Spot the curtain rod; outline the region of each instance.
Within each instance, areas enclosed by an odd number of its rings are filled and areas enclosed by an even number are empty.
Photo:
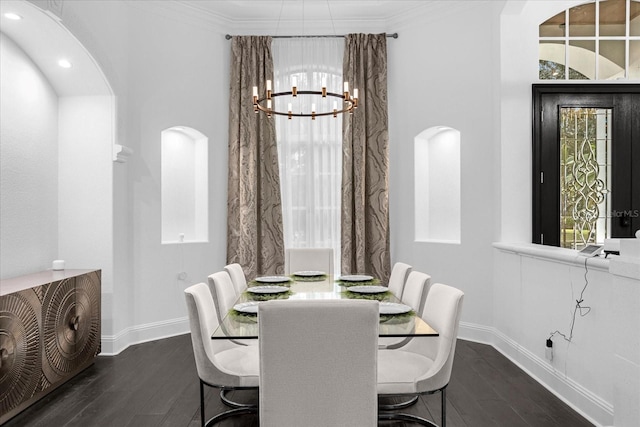
[[[273,38],[344,38],[346,35],[280,35],[270,36]],[[391,34],[386,34],[387,37],[397,39],[398,37],[398,32]],[[225,39],[230,40],[233,36],[229,34],[225,34]]]

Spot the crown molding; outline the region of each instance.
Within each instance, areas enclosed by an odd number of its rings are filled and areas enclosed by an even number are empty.
[[[150,13],[162,16],[168,19],[177,20],[191,26],[196,26],[203,29],[211,31],[213,29],[223,34],[227,32],[234,26],[234,22],[220,15],[214,13],[206,9],[197,7],[191,4],[175,0],[152,0],[150,1],[131,1],[125,3],[130,7]]]

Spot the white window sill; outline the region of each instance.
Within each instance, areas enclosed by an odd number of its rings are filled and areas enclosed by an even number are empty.
[[[561,263],[580,266],[585,266],[585,256],[578,255],[578,251],[564,248],[548,246],[530,243],[516,243],[494,242],[493,247],[499,250],[529,257]],[[609,271],[609,267],[610,259],[605,259],[603,254],[602,256],[587,258],[586,262],[589,267],[605,271]]]
[[[175,240],[177,241],[171,241],[167,240],[161,242],[162,245],[166,245],[183,244],[202,243],[208,243],[208,241],[206,240],[187,240],[181,241]]]

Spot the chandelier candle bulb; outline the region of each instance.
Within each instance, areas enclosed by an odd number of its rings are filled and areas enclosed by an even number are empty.
[[[292,96],[295,97],[297,96],[297,80],[295,76],[293,76],[291,80],[292,86]]]
[[[327,94],[326,81],[326,77],[322,77],[322,97],[325,98],[326,98]]]
[[[257,99],[258,97],[258,88],[257,86],[253,86],[253,95],[254,99],[258,100]]]

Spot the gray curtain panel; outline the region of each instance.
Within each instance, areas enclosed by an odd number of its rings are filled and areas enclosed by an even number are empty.
[[[227,236],[227,263],[240,263],[247,277],[252,278],[259,274],[282,274],[284,269],[284,246],[282,212],[279,177],[278,155],[276,142],[274,118],[268,118],[264,113],[254,114],[252,100],[252,88],[257,85],[260,94],[266,94],[266,80],[273,80],[273,62],[271,48],[271,36],[238,36],[231,40],[231,64],[229,118]]]
[[[346,36],[343,66],[343,79],[349,81],[350,89],[359,88],[359,106],[351,117],[345,116],[343,122],[342,228],[341,244],[342,248],[342,273],[370,273],[386,283],[390,274],[388,181],[389,169],[388,144],[387,55],[385,34],[350,34]]]

